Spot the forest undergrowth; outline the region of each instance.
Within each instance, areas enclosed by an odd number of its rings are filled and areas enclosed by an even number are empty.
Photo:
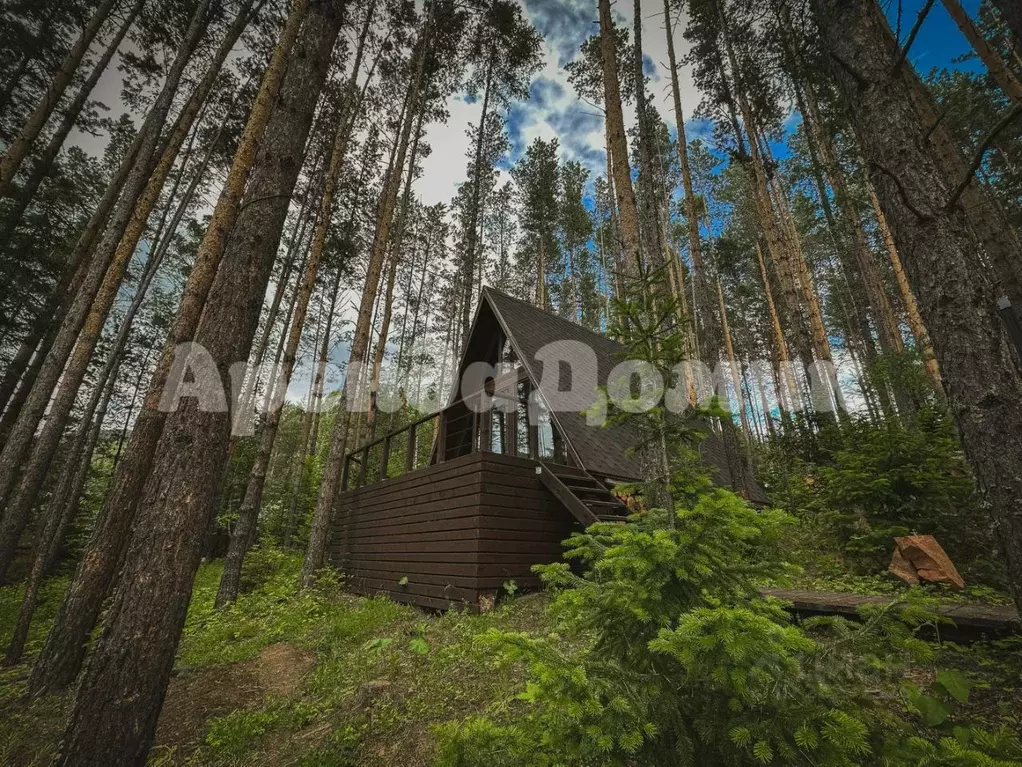
[[[497,609],[483,615],[465,612],[427,613],[386,599],[354,596],[337,576],[321,578],[315,590],[296,591],[301,557],[271,547],[256,549],[246,563],[240,599],[221,613],[212,609],[223,564],[209,561],[200,569],[179,654],[149,765],[355,765],[478,764],[495,760],[487,744],[500,728],[524,726],[543,701],[532,698],[537,684],[535,658],[510,658],[494,637],[543,643],[565,661],[582,661],[591,650],[592,634],[558,633],[558,602],[567,591],[519,594],[512,583]],[[985,738],[1002,757],[980,756],[981,750],[955,761],[947,752],[920,752],[894,764],[1016,764],[1020,756],[1008,733],[1019,731],[1022,693],[1018,662],[1022,638],[958,645],[920,642],[911,660],[893,648],[907,637],[896,630],[854,659],[865,668],[882,667],[881,685],[869,689],[893,734],[902,725],[933,744],[944,737]],[[70,696],[53,696],[29,704],[24,698],[29,664],[3,670],[0,685],[0,763],[44,766],[55,755],[71,702]],[[39,626],[28,643],[30,664],[56,611],[67,580],[54,579],[42,597]],[[10,587],[0,590],[0,636],[10,633],[21,589]],[[621,762],[610,748],[605,760],[567,763],[655,764],[641,759]],[[512,764],[523,755],[510,749],[503,763]],[[916,620],[926,621],[925,607],[918,608]],[[851,764],[880,763],[864,758]]]

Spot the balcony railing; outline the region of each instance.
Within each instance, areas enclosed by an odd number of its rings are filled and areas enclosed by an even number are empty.
[[[342,492],[407,474],[423,466],[440,463],[479,451],[564,462],[564,450],[560,440],[555,435],[552,455],[541,456],[540,431],[534,414],[521,422],[520,406],[531,407],[531,383],[521,370],[488,383],[485,390],[466,397],[437,412],[430,414],[363,445],[345,456],[342,477]],[[471,405],[484,396],[499,404],[483,412]],[[422,438],[426,425],[433,424],[428,450]],[[494,445],[494,424],[499,424],[500,441]]]

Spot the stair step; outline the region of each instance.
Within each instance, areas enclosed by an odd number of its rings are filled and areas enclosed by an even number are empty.
[[[597,519],[602,522],[614,522],[623,523],[627,522],[626,517],[621,516],[609,515],[597,515]]]
[[[587,506],[591,507],[596,506],[613,508],[628,509],[625,505],[617,501],[583,501]]]
[[[610,494],[609,490],[605,488],[592,487],[586,486],[581,486],[565,483],[567,487],[576,493],[598,494],[600,495],[609,496]]]

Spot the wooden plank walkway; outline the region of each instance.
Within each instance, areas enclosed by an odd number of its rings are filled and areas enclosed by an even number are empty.
[[[791,612],[801,616],[834,615],[856,618],[860,607],[873,604],[888,604],[894,597],[888,596],[869,596],[851,593],[802,590],[766,589],[762,593],[791,603]],[[1002,636],[1012,634],[1022,634],[1022,620],[1014,607],[989,605],[947,603],[938,609],[939,614],[954,621],[957,634],[972,636],[985,635]]]

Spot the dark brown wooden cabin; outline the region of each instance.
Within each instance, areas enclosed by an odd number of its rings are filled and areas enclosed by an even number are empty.
[[[475,362],[504,363],[509,372],[487,380],[482,391],[467,395],[455,390],[445,409],[361,447],[346,457],[342,491],[332,534],[330,556],[353,590],[367,594],[385,593],[398,600],[436,609],[462,603],[471,606],[498,593],[509,580],[525,590],[539,585],[531,566],[558,560],[567,535],[598,520],[622,519],[629,511],[610,491],[615,484],[638,481],[644,475],[638,457],[627,452],[639,439],[629,426],[591,427],[582,412],[549,412],[540,385],[543,371],[535,353],[551,342],[567,340],[584,342],[596,352],[597,379],[602,386],[624,351],[619,343],[491,289],[485,287],[459,372]],[[705,460],[714,468],[716,481],[723,486],[733,486],[721,439],[712,434],[701,444]],[[754,485],[734,488],[757,505],[768,502],[761,488]],[[492,398],[493,408],[481,414],[468,405],[483,394]]]

